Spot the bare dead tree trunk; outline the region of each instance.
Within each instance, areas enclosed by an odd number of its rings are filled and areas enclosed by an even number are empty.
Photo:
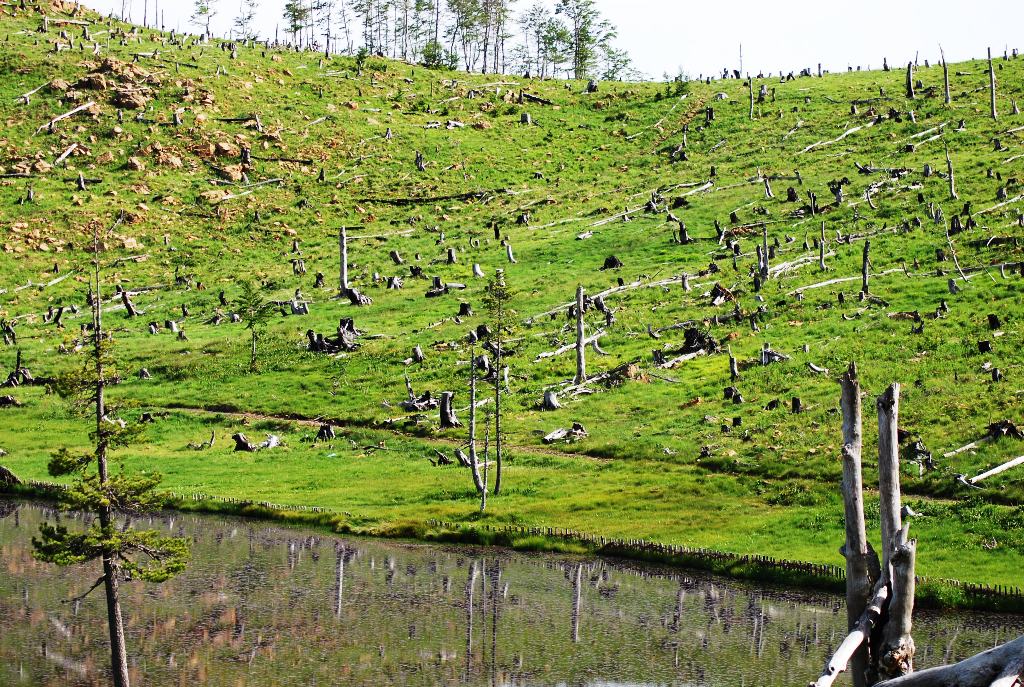
[[[480,512],[482,513],[486,510],[488,477],[487,472],[489,456],[490,427],[489,414],[485,414],[485,436],[484,443],[483,464],[484,462],[482,488],[480,491]]]
[[[137,317],[140,313],[132,302],[127,291],[121,291],[121,299],[124,306],[129,317]]]
[[[822,271],[826,271],[827,267],[825,263],[825,250],[826,252],[825,243],[826,245],[825,236],[825,222],[822,222],[821,229],[821,233],[819,247],[819,266]]]
[[[753,81],[752,77],[748,78],[749,98],[750,103],[749,106],[749,118],[752,122],[754,119],[754,102]]]
[[[576,333],[577,337],[576,348],[576,354],[577,372],[574,380],[574,384],[579,385],[584,383],[586,379],[585,343],[584,328],[584,290],[582,285],[578,285],[576,293]]]
[[[949,76],[948,66],[945,58],[943,49],[940,44],[940,52],[942,63],[944,79],[944,101],[946,105],[951,104],[951,100]]]
[[[340,285],[340,294],[344,296],[347,294],[349,288],[348,273],[348,260],[347,229],[343,225],[339,230],[339,264],[340,273],[339,277]]]
[[[496,342],[494,387],[495,397],[495,445],[496,473],[494,495],[500,495],[503,461],[501,425],[501,376],[503,357],[503,331],[505,314],[503,302],[499,300],[497,307],[497,321],[495,322]],[[504,270],[498,270],[495,275],[500,285],[504,286]],[[507,382],[507,369],[506,371],[506,384]]]
[[[859,382],[855,364],[851,363],[848,370],[841,378],[841,406],[843,418],[843,445],[842,449],[843,473],[842,485],[846,530],[846,541],[844,550],[847,577],[846,592],[849,630],[853,630],[867,606],[871,596],[875,581],[871,579],[869,561],[872,554],[867,541],[863,499],[862,454],[862,411]],[[852,656],[850,663],[854,687],[866,687],[865,671],[868,665],[867,645],[862,644]]]
[[[768,233],[767,226],[765,223],[762,227],[762,255],[763,259],[762,268],[762,282],[767,282],[770,277],[770,265],[768,241]]]
[[[916,540],[902,541],[892,554],[892,595],[889,607],[889,620],[885,627],[881,649],[880,663],[881,675],[887,678],[894,678],[912,673],[916,647],[912,635],[912,617],[916,584],[915,580]]]
[[[897,427],[898,421],[900,385],[894,382],[877,400],[879,438],[878,439],[880,512],[882,540],[882,570],[888,573],[888,579],[892,581],[891,558],[898,544],[898,540],[902,526]]]
[[[870,240],[865,240],[863,249],[862,268],[862,295],[866,297],[869,293],[869,269],[870,263],[869,258]]]
[[[949,187],[950,198],[957,201],[958,197],[956,191],[955,178],[952,161],[949,154],[948,145],[946,145],[945,150]]]
[[[988,51],[988,59],[989,71],[990,91],[991,116],[994,121],[998,119],[996,100],[996,79],[992,57],[991,49],[989,46]]]
[[[908,61],[906,76],[906,94],[907,98],[913,100],[915,97],[913,77],[913,63]]]

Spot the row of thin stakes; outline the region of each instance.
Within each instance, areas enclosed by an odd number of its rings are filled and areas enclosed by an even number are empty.
[[[601,552],[626,557],[651,554],[666,558],[685,558],[719,563],[723,562],[754,566],[765,569],[801,572],[809,576],[843,582],[846,577],[845,568],[840,566],[721,551],[712,549],[662,543],[640,539],[626,538],[608,538],[567,528],[508,525],[500,526],[484,525],[483,530],[523,536],[540,536],[586,543]],[[340,511],[316,506],[288,505],[269,502],[214,496],[198,492],[181,493],[170,491],[163,493],[169,502],[211,502],[233,505],[239,507],[254,506],[274,511],[345,515]],[[937,582],[962,589],[966,594],[973,596],[1021,598],[1024,594],[1020,587],[966,583],[958,580],[917,576],[917,583]],[[50,482],[30,480],[26,483],[36,490],[46,493],[66,491],[66,485]],[[426,524],[430,527],[455,531],[468,528],[465,524],[429,519]]]

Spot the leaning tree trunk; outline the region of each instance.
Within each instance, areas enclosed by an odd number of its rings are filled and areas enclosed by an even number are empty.
[[[951,100],[949,76],[948,66],[944,56],[944,52],[940,45],[940,54],[942,59],[942,63],[944,79],[944,101],[946,105],[951,104]]]
[[[996,99],[996,79],[994,67],[992,59],[991,48],[988,48],[988,61],[989,69],[990,91],[990,98],[991,116],[993,120],[997,120],[998,118]]]
[[[851,363],[848,370],[841,378],[841,398],[843,442],[842,453],[843,470],[842,489],[844,504],[846,535],[844,554],[846,558],[848,629],[853,630],[870,601],[875,580],[871,579],[869,562],[873,553],[867,541],[863,499],[862,452],[862,411],[859,382],[855,365]],[[862,644],[852,655],[850,663],[854,687],[866,687],[865,673],[868,665],[867,644]]]

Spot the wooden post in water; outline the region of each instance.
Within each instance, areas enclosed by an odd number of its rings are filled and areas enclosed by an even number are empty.
[[[878,428],[880,516],[882,535],[882,570],[890,582],[889,620],[885,626],[883,643],[879,656],[879,672],[883,677],[894,678],[913,672],[914,644],[911,634],[915,584],[914,573],[916,554],[916,541],[907,541],[907,532],[902,522],[902,509],[900,488],[898,426],[900,385],[894,382],[877,400]]]
[[[842,490],[844,502],[846,541],[843,553],[846,559],[846,586],[848,629],[853,630],[868,604],[874,583],[869,574],[869,559],[872,554],[867,540],[863,501],[862,450],[862,408],[860,394],[860,387],[855,364],[851,363],[847,372],[840,378],[843,440],[842,454],[843,468]],[[865,673],[868,658],[867,647],[862,644],[851,657],[852,680],[855,687],[866,687]]]
[[[889,579],[892,580],[890,568],[892,555],[896,549],[902,526],[899,468],[899,446],[897,432],[900,385],[894,382],[876,401],[879,434],[878,442],[880,513],[882,541],[882,566],[883,574],[889,571]]]

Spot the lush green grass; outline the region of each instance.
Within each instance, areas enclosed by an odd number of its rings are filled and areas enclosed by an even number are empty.
[[[398,408],[407,372],[417,393],[456,390],[458,405],[467,404],[466,331],[484,321],[481,282],[470,268],[505,269],[521,326],[512,356],[506,427],[512,456],[502,496],[491,499],[486,518],[835,563],[841,527],[837,372],[856,359],[866,393],[866,480],[873,483],[873,397],[894,379],[904,383],[900,425],[934,451],[940,469],[920,477],[912,464],[904,472],[904,488],[920,502],[921,573],[1006,584],[1018,581],[1024,542],[1021,518],[1024,470],[1006,472],[975,493],[956,486],[954,474],[972,475],[1021,453],[1020,442],[1003,439],[945,460],[940,454],[981,436],[991,421],[1020,418],[1022,278],[979,271],[953,296],[946,289],[953,261],[937,262],[936,249],[949,250],[944,229],[925,215],[933,202],[950,218],[969,200],[979,226],[952,238],[964,268],[1021,259],[1019,246],[971,245],[992,236],[1019,237],[1018,203],[987,213],[1001,187],[1018,196],[1019,117],[1010,115],[1010,98],[1021,98],[1024,60],[998,61],[1001,120],[988,119],[983,63],[952,65],[954,103],[942,104],[940,67],[921,68],[917,77],[940,91],[911,102],[902,97],[903,73],[859,72],[782,83],[762,79],[774,93],[750,118],[745,84],[603,84],[597,95],[584,95],[581,84],[441,73],[377,59],[360,75],[350,59],[242,48],[236,61],[215,46],[179,48],[152,31],[102,49],[119,60],[160,48],[159,61],[142,59],[135,80],[152,90],[144,122],[116,122],[110,91],[79,91],[78,99],[44,88],[25,106],[16,97],[59,76],[72,84],[100,62],[77,50],[48,53],[57,34],[37,36],[38,13],[5,9],[0,47],[1,166],[9,173],[27,159],[53,161],[74,142],[89,152],[70,156],[67,169],[0,181],[0,317],[16,319],[26,364],[38,376],[52,376],[81,362],[72,350],[84,315],[66,315],[64,331],[42,321],[48,306],[84,304],[92,227],[108,226],[121,208],[131,215],[104,243],[105,287],[151,288],[133,299],[146,315],[129,320],[112,300],[105,322],[114,329],[124,380],[114,399],[148,408],[200,408],[337,420],[355,443],[314,450],[298,440],[309,428],[288,430],[289,449],[240,458],[224,446],[237,419],[175,412],[152,427],[149,443],[122,456],[131,469],[160,469],[172,489],[342,509],[366,527],[477,517],[471,482],[463,471],[430,467],[431,449],[466,439],[463,432],[436,430],[436,416],[409,416]],[[713,262],[721,269],[684,292],[678,285],[630,290],[606,298],[618,318],[589,364],[596,373],[635,359],[646,374],[565,402],[556,413],[536,409],[544,388],[573,376],[572,356],[532,361],[574,337],[565,316],[524,320],[570,300],[578,280],[593,294],[617,283],[699,273]],[[43,478],[49,452],[70,442],[84,446],[87,431],[37,390],[16,390],[26,408],[0,411],[3,462],[24,477]],[[240,274],[260,279],[270,296],[284,301],[299,287],[312,302],[312,315],[275,320],[261,348],[258,374],[250,374],[241,325],[208,325],[221,289],[234,299]],[[765,341],[793,358],[785,363],[742,370],[742,406],[723,400],[729,365],[724,354],[698,358],[675,370],[655,370],[651,350],[680,339],[678,330],[653,341],[645,331],[694,318],[742,360],[753,360]],[[821,274],[815,261],[772,280],[756,295],[750,276],[758,230],[741,237],[735,272],[729,251],[714,241],[714,221],[728,227],[734,210],[742,223],[764,221],[780,246],[774,264],[817,253],[802,246],[826,225],[829,271]],[[201,147],[218,142],[249,143],[255,157],[309,158],[313,164],[255,161],[249,180],[285,179],[215,206],[201,197],[232,158],[210,158]],[[858,281],[807,291],[802,302],[788,293],[826,279],[859,275],[863,242],[837,243],[836,232],[871,236],[872,270],[879,275],[906,262],[909,270],[873,277],[870,290],[889,304],[857,301]],[[698,242],[674,245],[665,214],[640,211],[654,188],[671,199],[691,189],[671,186],[706,181],[714,164],[715,187],[673,210]],[[370,335],[355,353],[330,358],[304,351],[306,329],[330,333],[345,315]],[[340,224],[361,225],[351,244],[351,282],[375,301],[358,310],[333,299]],[[827,183],[848,176],[845,202],[818,217],[794,216],[786,186],[831,204]],[[706,294],[716,281],[733,290],[745,315],[763,307],[756,334],[747,324],[713,324],[733,306],[712,307]],[[583,422],[591,436],[575,445],[541,449],[541,436],[574,421]],[[423,298],[430,282],[409,278],[408,264],[469,288],[434,300]],[[884,174],[859,175],[854,163],[914,170],[873,193],[874,210],[861,198]],[[91,98],[100,103],[98,113],[61,122],[53,134],[33,132],[49,119]],[[956,166],[959,201],[950,200],[945,179],[920,173],[925,163],[944,170],[944,143]],[[147,333],[146,323],[181,317],[189,340]],[[901,112],[830,145],[799,151],[873,120],[868,110]],[[768,199],[756,173],[790,175],[798,169],[804,182],[777,180]],[[222,442],[208,454],[185,450],[213,428]],[[298,238],[309,275],[292,275],[291,239]],[[556,107],[515,103],[519,88],[550,98]],[[258,112],[266,130],[215,120]],[[389,292],[373,274],[406,276],[406,289]],[[925,317],[921,335],[893,313],[916,310]],[[45,289],[16,287],[51,280],[54,263],[71,278]],[[668,159],[688,122],[686,163]],[[513,245],[518,263],[509,265],[492,227]],[[414,344],[428,354],[424,365],[403,366]],[[633,220],[593,226],[627,206]],[[989,311],[1003,318],[1002,336],[987,331]],[[912,136],[945,123],[942,141]],[[478,190],[488,194],[472,200],[429,200]],[[453,320],[463,299],[477,312],[466,321]],[[984,363],[1001,368],[1007,381],[992,384]],[[623,260],[620,271],[598,270],[610,254]],[[181,105],[182,127],[159,126]],[[792,396],[801,397],[806,413],[787,413]],[[161,153],[182,159],[181,170],[160,163]],[[124,169],[130,156],[146,162],[144,172]],[[428,159],[423,174],[412,164],[416,149]],[[941,320],[929,318],[944,299],[951,309]],[[99,181],[76,191],[77,172]],[[978,353],[979,339],[993,339],[993,354]],[[316,271],[327,274],[327,288],[312,288]],[[447,247],[458,249],[458,264],[444,264]],[[3,369],[13,364],[14,348],[2,351]],[[715,123],[704,123],[704,106],[715,107]],[[31,183],[36,202],[18,204]],[[361,450],[384,439],[390,451]],[[175,267],[193,284],[174,285]],[[394,266],[389,251],[398,250],[407,264]],[[810,362],[831,369],[826,376],[809,371]],[[139,367],[149,368],[153,380],[136,380]]]
[[[428,461],[435,448],[450,452],[450,444],[368,429],[343,430],[331,445],[311,445],[315,428],[296,422],[239,418],[231,415],[171,412],[151,427],[145,444],[117,454],[117,459],[133,469],[161,473],[167,490],[186,495],[196,493],[297,506],[315,505],[343,513],[340,519],[330,515],[324,523],[342,531],[393,536],[427,536],[429,519],[484,525],[554,526],[615,538],[634,538],[841,566],[842,504],[836,493],[802,479],[779,482],[695,470],[691,467],[644,460],[619,461],[521,449],[513,450],[502,495],[491,499],[486,514],[480,515],[471,482],[460,468],[434,468]],[[916,535],[928,544],[919,555],[919,574],[931,577],[1012,585],[1019,581],[1024,511],[970,501],[951,503],[910,499],[912,506],[926,516],[913,524]],[[25,411],[27,432],[10,438],[19,475],[44,476],[48,455],[35,436],[60,431],[70,423],[57,402],[41,397]],[[240,430],[257,439],[271,431],[284,439],[285,447],[260,454],[233,454],[227,435]],[[184,447],[191,438],[206,437],[212,428],[219,434],[213,450],[199,452]],[[83,430],[76,435],[64,435],[64,441],[85,449],[88,438]],[[878,529],[877,505],[868,515],[870,528]],[[970,571],[963,567],[963,555],[972,555]],[[519,539],[502,543],[530,548]]]

